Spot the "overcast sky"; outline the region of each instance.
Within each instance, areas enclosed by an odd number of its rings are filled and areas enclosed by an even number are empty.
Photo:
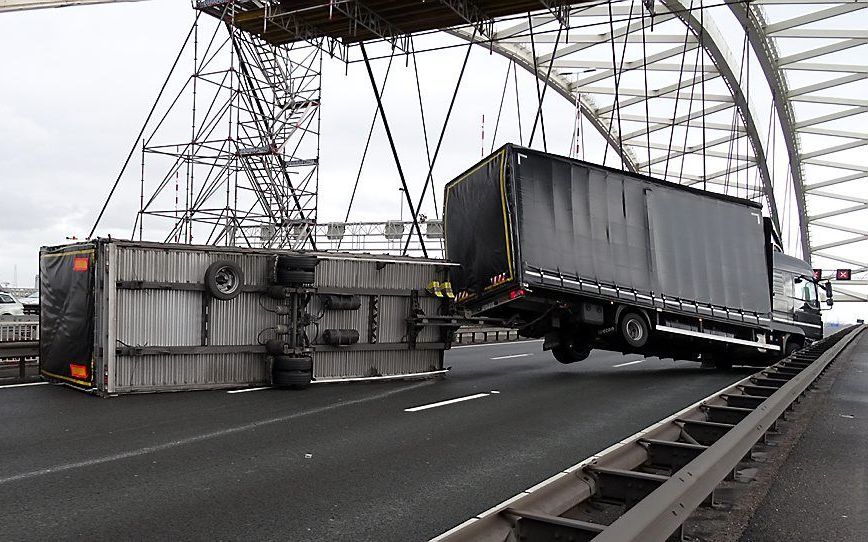
[[[86,237],[195,15],[188,2],[158,0],[143,2],[0,14],[0,150],[0,283],[17,281],[20,286],[33,285],[39,246],[65,243],[68,237]],[[344,65],[333,61],[324,65],[319,221],[342,220],[356,174],[364,142],[375,109],[371,89],[363,64]],[[481,116],[486,115],[487,149],[489,145],[508,62],[476,46],[473,51],[435,173],[438,198],[444,184],[481,157]],[[417,196],[427,171],[413,68],[396,60],[384,98],[410,188]],[[400,212],[399,178],[379,122],[351,219],[378,220],[397,218]],[[421,56],[419,65],[431,147],[435,144],[466,49],[461,48]],[[138,174],[134,171],[123,180],[97,234],[129,237],[138,204]],[[547,97],[545,111],[549,151],[568,154],[575,111],[567,101],[552,93]],[[522,69],[519,80],[525,138],[533,121],[534,80]],[[515,106],[505,109],[497,143],[518,140]],[[603,148],[600,141],[587,138],[586,158],[598,162]],[[379,79],[385,70],[385,60],[374,62]],[[423,211],[432,216],[435,209],[430,199]],[[178,73],[189,74],[191,67],[182,65]],[[455,40],[435,38],[446,45]]]

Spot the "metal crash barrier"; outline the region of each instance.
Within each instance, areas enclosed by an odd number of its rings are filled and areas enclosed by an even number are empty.
[[[435,538],[437,542],[521,540],[527,542],[551,540],[610,542],[646,542],[682,539],[682,526],[694,510],[704,503],[713,502],[715,489],[750,454],[752,449],[826,369],[849,343],[866,329],[865,325],[840,331],[764,369],[591,457]],[[615,521],[594,521],[586,510],[608,506],[615,511]]]
[[[36,365],[39,352],[39,322],[31,316],[5,317],[0,321],[0,383],[16,383],[28,380],[27,367]]]

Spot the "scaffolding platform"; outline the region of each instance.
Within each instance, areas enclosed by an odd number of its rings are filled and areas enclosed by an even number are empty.
[[[589,0],[571,1],[545,0],[479,0],[472,2],[457,0],[428,1],[368,0],[363,3],[356,0],[303,0],[266,2],[254,0],[232,0],[203,0],[196,5],[199,9],[275,45],[324,38],[335,40],[344,45],[373,40],[385,39],[401,50],[406,48],[408,35],[463,25],[473,25],[483,37],[492,33],[494,19],[524,14],[533,11],[548,10],[557,18],[565,17],[565,7],[589,2]]]

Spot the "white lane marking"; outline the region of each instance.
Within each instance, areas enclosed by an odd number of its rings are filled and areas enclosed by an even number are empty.
[[[227,393],[232,394],[251,392],[259,391],[269,389],[271,389],[271,387],[257,387],[255,388],[250,388],[234,390],[227,391]]]
[[[404,374],[369,377],[358,377],[336,378],[312,380],[311,384],[324,384],[333,383],[356,382],[384,381],[408,379],[415,379],[446,374],[451,370],[451,367],[441,370]]]
[[[637,360],[629,362],[622,363],[614,365],[613,366],[614,368],[627,366],[636,364],[641,363],[645,361],[645,359],[640,359],[642,360]]]
[[[192,436],[160,444],[140,448],[111,455],[93,458],[71,463],[61,464],[21,473],[4,476],[0,475],[0,485],[11,483],[41,476],[133,458],[156,453],[174,448],[193,444],[217,438],[240,433],[270,425],[287,422],[300,418],[381,399],[430,385],[431,381],[425,381],[403,388],[390,390],[382,393],[353,400],[334,403],[304,411],[296,412],[282,416],[265,419],[207,433]]]
[[[447,405],[476,399],[489,396],[489,393],[479,393],[473,395],[452,399],[434,403],[405,409],[405,412],[416,412],[429,409]]]
[[[494,390],[493,390],[489,393],[494,394],[500,394],[500,391]]]
[[[497,360],[515,358],[524,357],[534,355],[531,353],[522,353],[524,354],[520,354],[501,356],[489,358],[492,360]]]
[[[482,347],[501,346],[521,344],[538,343],[544,341],[541,339],[537,340],[531,340],[513,341],[498,343],[489,343],[473,344],[457,346],[452,346],[452,350],[465,348]]]
[[[37,382],[33,383],[29,383],[15,384],[0,386],[0,389],[7,388],[12,388],[23,387],[32,386],[45,385],[49,383],[47,382]]]
[[[335,383],[358,382],[383,381],[408,380],[441,375],[448,373],[452,368],[447,368],[441,370],[424,372],[372,377],[359,377],[337,378],[313,380],[310,384],[324,384]],[[273,389],[270,385],[265,387],[261,387],[232,390],[225,392],[232,394],[250,392]]]

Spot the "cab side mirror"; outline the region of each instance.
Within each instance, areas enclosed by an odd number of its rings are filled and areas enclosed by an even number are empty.
[[[832,285],[830,281],[826,281],[823,285],[824,290],[827,298],[826,303],[829,307],[833,307],[833,294]]]

